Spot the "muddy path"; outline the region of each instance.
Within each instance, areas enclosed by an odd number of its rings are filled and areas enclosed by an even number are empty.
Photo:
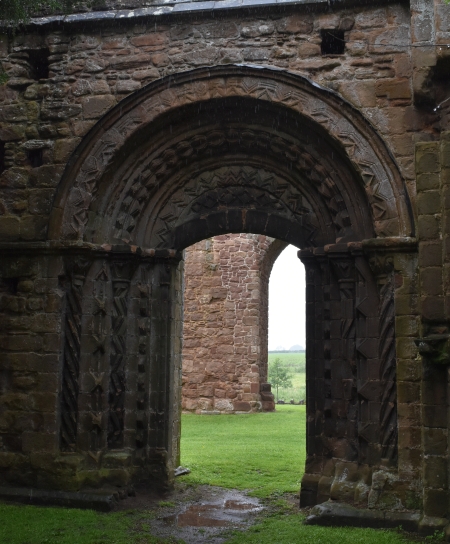
[[[144,488],[136,488],[136,495],[119,502],[115,510],[132,510],[142,512],[137,529],[142,529],[157,537],[180,539],[187,544],[223,544],[231,535],[233,530],[244,530],[258,521],[262,515],[270,510],[270,506],[242,491],[226,489],[218,487],[205,485],[193,486],[178,482],[174,490],[162,496],[153,494]]]

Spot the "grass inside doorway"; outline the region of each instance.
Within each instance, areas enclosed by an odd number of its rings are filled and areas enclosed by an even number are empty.
[[[187,414],[182,417],[181,464],[191,469],[191,474],[184,478],[194,483],[204,483],[231,488],[251,490],[251,494],[258,497],[267,497],[274,494],[299,491],[305,460],[305,406],[278,405],[276,412],[233,415],[208,415],[202,416]]]

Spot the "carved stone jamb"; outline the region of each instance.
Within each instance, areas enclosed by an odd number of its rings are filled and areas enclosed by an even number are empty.
[[[379,326],[380,322],[379,309],[379,296],[377,283],[369,264],[367,257],[363,252],[360,244],[354,244],[350,249],[355,263],[355,307],[356,329],[357,377],[357,386],[359,407],[358,418],[359,463],[374,466],[379,466],[382,454],[380,443],[380,419],[379,415],[381,391],[380,375],[379,340]]]
[[[359,453],[358,430],[359,405],[357,391],[358,368],[357,363],[355,300],[356,293],[355,268],[354,258],[348,251],[347,245],[336,244],[331,246],[326,246],[329,261],[337,286],[338,291],[333,298],[335,299],[331,316],[331,324],[334,332],[333,336],[331,360],[331,380],[333,387],[332,401],[334,409],[330,415],[336,420],[341,420],[341,427],[345,426],[345,432],[333,437],[336,452],[334,456],[352,462],[358,461]],[[339,428],[337,422],[331,427],[335,429]]]
[[[138,320],[137,325],[138,329],[137,334],[138,348],[136,406],[136,429],[135,444],[137,457],[140,458],[145,455],[145,449],[148,444],[148,407],[150,394],[149,371],[151,322],[150,305],[152,290],[150,265],[147,263],[142,263],[138,272],[136,281],[138,301]]]
[[[90,424],[90,434],[89,455],[97,464],[100,460],[101,456],[106,447],[107,413],[107,401],[108,359],[108,352],[107,341],[111,332],[110,302],[111,298],[111,276],[107,260],[99,261],[98,268],[92,280],[92,316],[91,321],[92,349],[88,373],[89,392]]]
[[[306,278],[306,409],[307,413],[306,458],[305,473],[301,481],[300,502],[301,507],[316,505],[318,498],[318,483],[322,474],[324,459],[324,450],[323,435],[325,399],[324,364],[324,315],[329,312],[329,301],[326,309],[324,305],[324,284],[329,285],[329,271],[324,255],[316,255],[312,249],[305,249],[298,252],[300,259],[305,266]]]
[[[395,289],[394,257],[391,251],[386,252],[382,247],[379,251],[371,250],[369,260],[370,266],[376,278],[379,291],[379,351],[381,398],[380,413],[380,433],[381,461],[388,466],[396,466],[398,455],[398,432],[397,409],[396,356],[395,315],[395,302],[394,297]]]
[[[64,452],[75,452],[77,445],[78,423],[78,398],[80,387],[79,381],[83,306],[83,289],[87,273],[91,265],[91,260],[84,256],[78,255],[65,257],[65,276],[60,280],[66,292],[63,362],[62,368],[60,438],[60,449]]]
[[[389,465],[396,464],[398,452],[397,446],[398,438],[397,411],[395,330],[394,283],[394,260],[392,254],[379,253],[372,253],[369,263],[376,277],[379,290],[380,301],[379,320],[379,351],[381,391],[382,391],[380,413],[380,439],[382,460]]]
[[[124,441],[124,429],[125,407],[127,346],[127,320],[129,297],[130,283],[137,264],[133,257],[119,257],[113,257],[110,266],[112,281],[113,297],[111,327],[111,345],[109,387],[109,408],[107,442],[110,449],[122,448]]]
[[[166,257],[151,259],[149,267],[151,288],[149,292],[150,312],[150,332],[149,355],[147,359],[150,393],[148,409],[148,424],[147,475],[151,477],[157,486],[166,487],[172,485],[174,470],[179,462],[179,450],[178,437],[180,432],[181,390],[181,372],[182,294],[181,253],[169,250]]]

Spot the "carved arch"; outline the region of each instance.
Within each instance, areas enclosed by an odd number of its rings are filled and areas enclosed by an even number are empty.
[[[155,82],[127,98],[104,117],[82,142],[68,165],[55,202],[48,239],[86,240],[100,242],[118,241],[148,245],[148,229],[142,217],[156,219],[187,180],[179,173],[184,164],[206,171],[209,158],[215,162],[227,145],[226,155],[235,165],[245,153],[246,142],[251,142],[254,165],[268,160],[273,173],[289,179],[288,172],[292,172],[290,184],[304,190],[308,207],[322,210],[322,215],[331,217],[334,233],[321,229],[323,242],[348,241],[374,236],[411,236],[413,223],[405,184],[394,161],[380,136],[360,113],[336,94],[317,85],[301,76],[269,68],[230,65],[181,73]],[[234,130],[215,117],[215,127],[202,126],[187,139],[173,137],[166,123],[171,121],[180,133],[186,133],[186,125],[179,115],[192,107],[199,111],[213,106],[217,111],[227,100],[247,101],[248,110],[261,108],[270,113],[265,118],[284,116],[299,126],[298,135],[281,127],[271,130],[267,122],[253,128]],[[321,157],[316,145],[300,134],[302,126],[327,150]],[[116,238],[112,228],[127,231],[133,221],[137,222],[133,236]],[[131,165],[126,154],[136,158],[136,152],[145,157]],[[95,238],[99,223],[108,224],[108,228]],[[124,168],[128,169],[128,179],[124,174]]]

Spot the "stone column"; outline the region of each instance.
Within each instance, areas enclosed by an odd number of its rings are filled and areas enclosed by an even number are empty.
[[[414,339],[418,331],[419,321],[417,302],[417,241],[413,238],[383,238],[363,241],[363,251],[369,258],[369,262],[375,278],[379,297],[377,324],[379,338],[378,349],[379,372],[378,376],[380,390],[378,414],[379,418],[379,446],[373,448],[373,452],[379,451],[379,464],[372,475],[372,484],[367,505],[372,509],[388,504],[394,493],[405,507],[413,509],[421,507],[416,497],[420,496],[421,448],[420,428],[421,424],[420,403],[421,403],[420,382],[422,375],[421,364],[418,360]]]
[[[323,470],[323,443],[322,438],[325,401],[325,389],[323,377],[324,354],[327,350],[326,345],[327,341],[324,337],[326,327],[323,322],[325,313],[329,314],[329,289],[327,289],[327,280],[329,276],[325,261],[314,254],[312,250],[299,250],[299,257],[305,266],[306,278],[306,412],[307,416],[306,425],[306,463],[304,475],[302,479],[300,495],[300,503],[301,507],[314,505],[318,503],[319,485]]]
[[[148,396],[148,472],[147,476],[159,485],[165,487],[173,482],[173,471],[179,464],[180,415],[182,316],[182,265],[180,265],[179,256],[174,255],[169,258],[158,258],[149,267],[150,276],[149,281],[150,292],[149,303],[150,329],[147,364]]]

